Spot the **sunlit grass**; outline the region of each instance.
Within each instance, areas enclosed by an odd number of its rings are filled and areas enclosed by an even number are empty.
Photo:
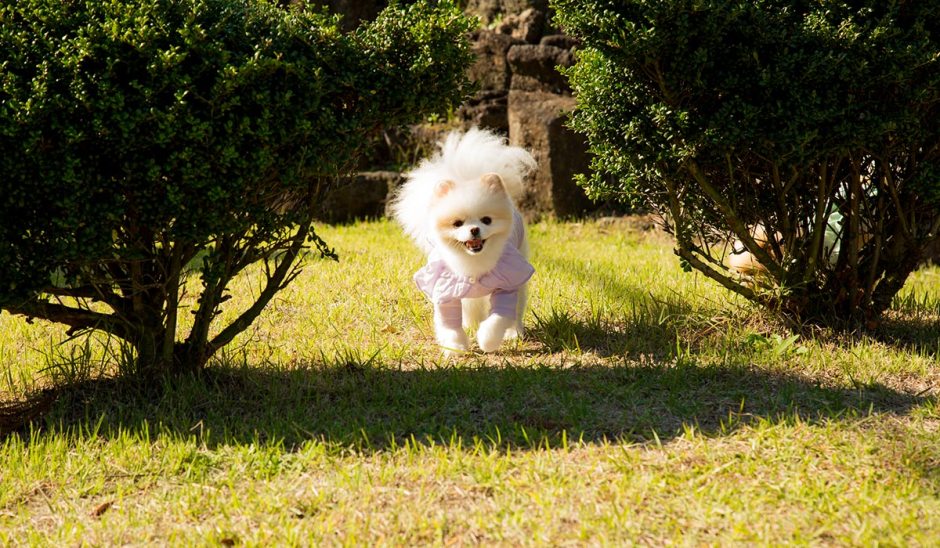
[[[112,377],[120,360],[114,345],[80,339],[58,346],[65,330],[0,314],[0,391],[6,398],[66,380],[86,381],[64,395],[34,430],[0,440],[0,544],[447,544],[678,543],[933,544],[940,535],[939,300],[940,268],[917,272],[897,300],[882,332],[868,335],[793,335],[750,305],[699,276],[682,272],[665,236],[609,221],[572,224],[540,223],[530,227],[536,273],[531,286],[526,339],[492,355],[473,353],[448,361],[433,344],[430,307],[410,279],[424,259],[388,222],[322,228],[322,236],[340,253],[340,263],[311,260],[302,275],[273,302],[254,325],[213,361],[205,377],[180,379],[167,386],[144,386]],[[251,273],[239,278],[220,321],[233,318],[259,289]]]

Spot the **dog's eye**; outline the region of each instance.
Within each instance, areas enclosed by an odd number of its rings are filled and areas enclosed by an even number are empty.
[[[464,224],[462,220],[455,220],[453,223],[453,227],[455,228],[459,228],[460,227]]]
[[[481,218],[481,222],[486,225],[490,225],[492,221],[491,217],[485,216]]]

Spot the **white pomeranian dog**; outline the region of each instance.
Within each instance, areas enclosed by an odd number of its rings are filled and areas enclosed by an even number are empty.
[[[533,157],[524,149],[507,145],[504,139],[487,131],[472,129],[465,133],[453,132],[440,144],[440,150],[409,173],[390,206],[394,217],[418,246],[428,254],[428,263],[414,275],[415,282],[433,303],[436,340],[448,353],[466,351],[470,344],[465,329],[476,327],[479,347],[485,352],[496,351],[504,340],[523,336],[522,323],[526,297],[526,283],[535,271],[528,261],[528,246],[523,219],[515,203],[523,195],[523,178],[537,166]]]

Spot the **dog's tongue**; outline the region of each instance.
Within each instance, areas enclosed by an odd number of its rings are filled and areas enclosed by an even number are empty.
[[[467,245],[471,247],[478,247],[483,244],[482,243],[482,239],[471,239],[466,242]]]

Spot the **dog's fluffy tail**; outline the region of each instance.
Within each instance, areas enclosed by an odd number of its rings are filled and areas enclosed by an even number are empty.
[[[426,250],[429,245],[427,232],[427,216],[435,184],[445,180],[451,180],[459,183],[478,179],[484,174],[494,172],[499,174],[514,204],[523,196],[525,176],[536,168],[536,163],[531,154],[521,147],[509,146],[503,138],[489,131],[473,128],[464,133],[456,131],[450,133],[440,145],[440,149],[431,157],[423,161],[413,170],[405,174],[406,181],[399,190],[391,205],[393,216],[403,227],[406,233],[421,247]]]

